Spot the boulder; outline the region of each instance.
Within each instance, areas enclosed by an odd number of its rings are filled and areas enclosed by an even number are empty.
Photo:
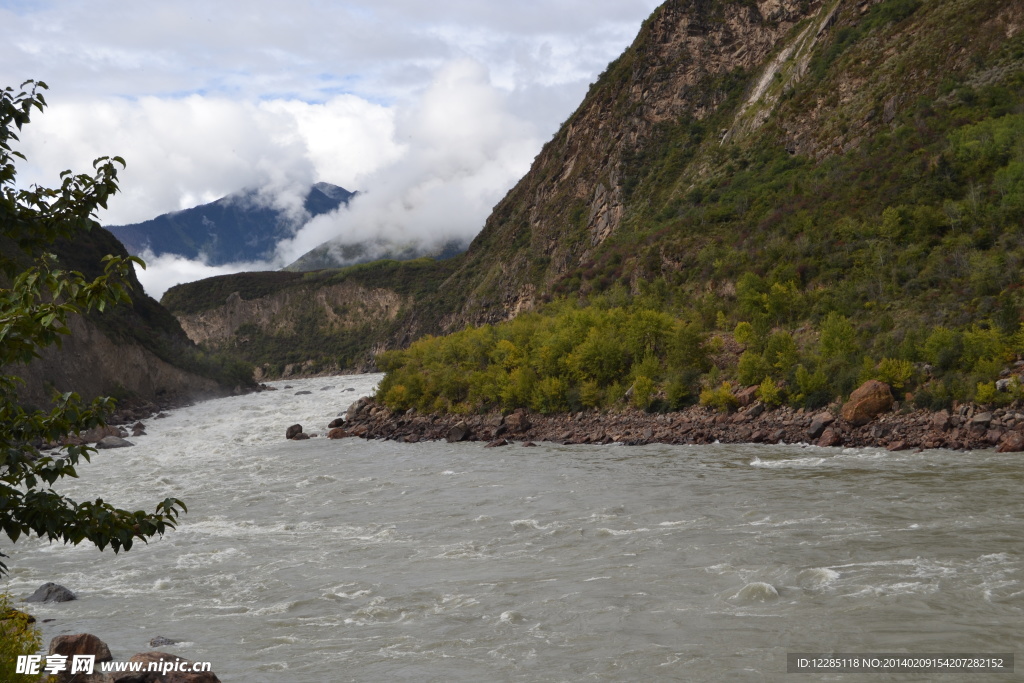
[[[49,582],[39,587],[34,593],[25,599],[26,602],[64,602],[76,600],[77,596],[71,591],[65,587],[55,583]]]
[[[349,433],[343,429],[339,428],[333,428],[328,431],[327,436],[330,439],[337,439],[349,437]]]
[[[294,424],[287,428],[286,433],[286,439],[294,439],[298,435],[302,433],[304,428],[299,424]]]
[[[470,430],[465,421],[460,421],[449,429],[446,435],[446,440],[450,443],[458,442],[464,440],[469,435]]]
[[[756,396],[759,386],[754,384],[753,386],[749,386],[737,392],[736,397],[740,406],[744,407],[752,404],[756,398]]]
[[[163,647],[180,643],[183,641],[167,638],[162,636],[153,637],[149,642],[150,647]]]
[[[321,386],[320,391],[325,391],[332,390],[336,387],[333,385],[328,385],[323,387],[322,388]]]
[[[531,424],[527,415],[522,409],[518,409],[504,418],[504,424],[511,433],[524,431],[530,428]]]
[[[849,401],[842,406],[841,413],[843,419],[852,425],[857,426],[865,425],[879,415],[890,410],[893,404],[893,399],[891,390],[888,384],[875,380],[869,380],[856,389],[851,395]]]
[[[145,427],[142,422],[137,422],[132,428],[132,436],[135,437],[146,435]]]
[[[489,448],[500,447],[509,445],[508,441],[504,439],[499,439],[486,444],[485,448]]]
[[[105,436],[96,443],[96,448],[101,449],[109,449],[127,447],[131,447],[135,444],[118,436]]]
[[[993,417],[993,413],[987,411],[974,415],[970,420],[971,427],[978,426],[987,428],[992,421]]]
[[[346,412],[345,419],[347,421],[351,421],[370,403],[370,399],[366,397],[361,397],[349,406]]]
[[[156,671],[124,674],[115,677],[116,683],[220,683],[220,679],[212,672],[196,672],[190,671],[194,662],[172,654],[158,651],[152,651],[133,655],[129,661],[143,663],[143,669],[147,669],[151,663],[162,664],[164,668],[170,669],[170,665],[186,671],[180,671],[168,670],[165,674]]]
[[[303,432],[301,432],[292,437],[292,440],[305,440],[310,439],[310,435]]]
[[[841,444],[841,437],[838,432],[830,427],[826,427],[817,443],[817,446],[822,447],[833,447]]]
[[[101,441],[104,437],[111,436],[119,436],[120,433],[117,427],[110,425],[96,427],[78,434],[78,438],[84,443],[95,443]]]
[[[1019,452],[1024,451],[1024,433],[1017,431],[1010,431],[1003,435],[1003,437],[997,448],[997,452],[1003,453],[1008,452]]]
[[[296,391],[294,395],[298,396],[301,395],[311,395],[313,391],[305,390]]]
[[[95,663],[107,662],[112,661],[112,655],[107,645],[93,634],[83,633],[79,634],[57,636],[51,640],[48,655],[58,655],[67,658],[64,670],[46,679],[52,683],[114,683],[113,675],[101,673]],[[74,656],[95,656],[93,674],[87,674],[81,671],[71,674],[71,666]]]
[[[931,426],[938,431],[947,431],[951,425],[951,421],[949,412],[945,410],[941,410],[933,415],[930,421]]]
[[[48,654],[66,655],[69,659],[74,655],[94,655],[96,662],[112,661],[112,655],[107,645],[100,639],[94,635],[87,633],[60,635],[53,638],[50,643]]]
[[[807,430],[808,436],[812,439],[818,439],[822,435],[826,428],[833,423],[835,418],[829,412],[822,412],[815,415],[812,419],[811,424]]]
[[[344,424],[344,418],[338,417],[330,422],[328,425],[328,429],[332,429],[342,427]]]

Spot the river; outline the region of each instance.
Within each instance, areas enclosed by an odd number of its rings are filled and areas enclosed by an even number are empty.
[[[278,381],[276,391],[204,402],[146,422],[148,435],[132,439],[136,447],[100,452],[60,489],[75,498],[99,497],[124,507],[150,509],[167,495],[182,498],[190,509],[177,530],[122,554],[31,540],[0,545],[12,568],[7,589],[19,597],[52,580],[79,593],[75,602],[30,606],[49,637],[89,631],[106,640],[118,661],[145,650],[155,635],[185,641],[161,650],[208,662],[223,681],[793,681],[785,666],[787,652],[1005,653],[1019,651],[1024,640],[1024,469],[1020,453],[824,449],[810,446],[518,446],[488,449],[477,443],[397,443],[356,439],[286,442],[283,432],[293,422],[319,432],[357,397],[371,392],[378,375]],[[936,680],[936,674],[877,674],[871,680]],[[859,674],[816,674],[795,680],[864,680]],[[940,680],[978,680],[978,675],[950,674]],[[989,674],[983,681],[1013,680],[1012,675]]]

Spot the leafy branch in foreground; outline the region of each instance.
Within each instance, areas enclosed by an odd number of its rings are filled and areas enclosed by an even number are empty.
[[[44,110],[43,82],[26,81],[19,92],[7,87],[0,94],[0,285],[0,369],[30,363],[45,347],[60,346],[62,336],[69,334],[68,318],[95,309],[101,311],[114,304],[130,302],[128,276],[133,263],[145,267],[140,258],[105,256],[103,275],[90,280],[78,272],[62,270],[55,256],[45,251],[57,238],[76,239],[97,226],[95,214],[118,189],[117,166],[124,167],[123,159],[103,157],[94,161],[94,175],[62,172],[60,188],[17,189],[15,158],[26,158],[10,146],[34,109]],[[48,456],[39,449],[68,435],[102,425],[115,404],[111,398],[98,398],[86,406],[73,391],[56,395],[50,412],[20,405],[17,393],[20,378],[0,373],[0,529],[14,541],[29,534],[74,544],[88,541],[102,550],[109,545],[116,552],[130,549],[137,538],[144,541],[173,527],[186,506],[177,498],[166,498],[152,513],[119,509],[101,500],[77,502],[50,488],[63,477],[77,477],[76,467],[82,459],[88,461],[95,448],[73,445]],[[0,561],[0,575],[8,567]]]

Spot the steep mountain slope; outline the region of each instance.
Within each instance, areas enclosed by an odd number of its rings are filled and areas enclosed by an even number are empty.
[[[803,344],[814,340],[817,325],[834,313],[848,319],[864,352],[874,357],[919,361],[928,330],[970,328],[1013,334],[1024,311],[1020,285],[1024,248],[1024,0],[668,0],[646,21],[633,45],[602,74],[581,105],[536,158],[530,172],[499,203],[466,253],[442,264],[387,267],[389,278],[420,278],[393,322],[362,341],[364,349],[401,346],[422,334],[455,331],[469,324],[504,321],[560,296],[611,307],[639,300],[723,337],[727,351],[737,322],[753,323],[761,340],[780,328]],[[174,307],[225,314],[224,300],[211,301],[199,282],[176,291]],[[320,281],[358,280],[372,269],[323,274]],[[227,280],[220,289],[240,292]]]
[[[450,241],[437,246],[419,242],[397,243],[383,239],[367,240],[354,243],[341,238],[326,242],[311,250],[283,269],[287,271],[302,272],[326,269],[335,269],[378,260],[395,260],[404,261],[425,258],[447,259],[465,251],[467,243],[459,241]]]
[[[728,294],[747,269],[767,275],[784,254],[765,259],[764,249],[774,239],[826,245],[831,225],[842,216],[877,222],[885,208],[921,200],[932,205],[959,199],[966,187],[949,187],[925,199],[916,185],[943,182],[941,165],[949,133],[963,125],[1020,110],[1022,3],[985,0],[926,2],[915,0],[714,2],[707,0],[669,0],[646,22],[635,43],[604,72],[580,107],[537,157],[529,174],[496,207],[449,286],[469,292],[464,305],[445,327],[507,318],[557,293],[600,291],[619,281],[636,293],[639,282],[664,277],[695,295],[710,284]],[[795,263],[804,255],[780,244]],[[787,223],[802,220],[808,224],[796,233]],[[815,280],[805,271],[802,285]]]
[[[87,399],[103,395],[134,399],[167,401],[227,394],[238,386],[251,386],[251,368],[227,358],[213,358],[199,351],[185,334],[175,317],[145,293],[133,273],[130,278],[132,304],[110,307],[105,311],[73,316],[69,321],[70,335],[64,339],[61,348],[51,347],[44,349],[41,357],[28,365],[5,368],[5,372],[21,376],[26,382],[19,394],[23,401],[36,406],[49,405],[53,390],[75,391]],[[108,254],[126,256],[124,248],[108,231],[96,226],[73,243],[62,240],[51,246],[62,266],[93,279],[103,273],[101,258]]]
[[[268,204],[255,190],[245,190],[204,205],[159,216],[144,223],[107,227],[133,254],[138,255],[148,248],[157,256],[167,253],[178,254],[194,260],[204,254],[210,265],[269,259],[279,241],[292,235],[294,230],[312,217],[328,213],[347,203],[355,193],[328,183],[317,183],[310,188],[301,210],[294,215]]]

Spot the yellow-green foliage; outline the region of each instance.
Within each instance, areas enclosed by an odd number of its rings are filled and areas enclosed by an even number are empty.
[[[665,376],[690,371],[694,381],[707,362],[703,335],[694,327],[667,314],[647,309],[602,308],[595,306],[580,308],[568,303],[558,303],[543,314],[530,313],[500,325],[466,329],[445,337],[425,337],[403,351],[387,352],[378,357],[378,364],[387,374],[378,389],[378,396],[390,409],[451,410],[448,406],[465,406],[473,410],[528,408],[546,414],[584,407],[594,408],[615,403],[623,397],[622,382],[633,377],[632,402],[638,407],[649,408]]]
[[[913,375],[914,370],[913,365],[910,361],[898,359],[886,358],[878,363],[875,374],[875,378],[897,389],[902,389],[907,386]]]
[[[997,398],[997,390],[994,382],[988,382],[986,383],[978,383],[976,388],[975,397],[975,402],[982,404],[988,404],[995,403]]]
[[[29,622],[27,615],[11,607],[9,594],[0,593],[0,683],[38,680],[38,676],[15,675],[17,656],[35,654],[40,650],[42,644],[40,630]]]
[[[728,383],[723,382],[718,388],[706,388],[700,392],[700,404],[723,412],[727,412],[738,407],[739,402]]]
[[[783,398],[782,391],[770,377],[765,377],[759,386],[757,393],[760,400],[768,407],[775,407],[781,405]]]

